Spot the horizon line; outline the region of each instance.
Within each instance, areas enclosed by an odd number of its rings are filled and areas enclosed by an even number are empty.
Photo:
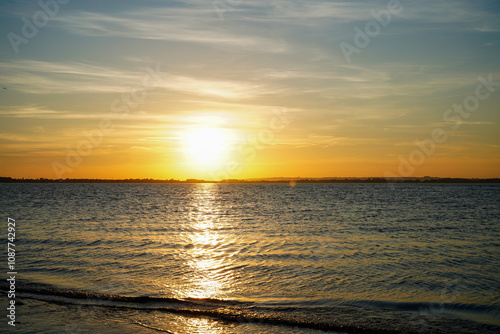
[[[409,177],[271,177],[255,178],[233,179],[210,180],[190,178],[184,180],[174,179],[130,178],[107,179],[105,178],[67,178],[63,179],[35,178],[24,178],[0,177],[0,183],[288,183],[292,184],[299,183],[440,183],[459,183],[463,182],[472,183],[500,183],[500,178],[496,177],[489,178],[459,177],[443,177],[427,176],[419,177],[415,176]]]

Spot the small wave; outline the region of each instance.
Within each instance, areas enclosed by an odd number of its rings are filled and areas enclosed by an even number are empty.
[[[350,333],[398,333],[394,330],[386,330],[382,331],[368,328],[361,329],[359,325],[353,326],[331,322],[317,321],[312,317],[298,316],[298,310],[292,307],[279,308],[260,307],[251,302],[245,302],[205,298],[188,298],[182,299],[163,297],[141,296],[129,296],[103,293],[81,290],[57,288],[49,284],[45,284],[19,281],[17,288],[22,297],[40,300],[47,302],[105,307],[160,311],[189,316],[212,318],[230,322],[248,323],[257,323],[332,331],[340,331]]]
[[[87,246],[91,246],[99,244],[103,241],[99,239],[97,240],[96,240],[88,244]]]
[[[107,302],[106,305],[113,306],[112,302],[119,303],[124,303],[135,304],[135,306],[142,305],[146,306],[150,305],[156,308],[163,306],[185,306],[202,305],[206,307],[247,304],[242,302],[229,300],[223,300],[208,298],[186,298],[182,299],[163,297],[141,296],[129,296],[123,295],[102,293],[83,290],[79,290],[59,288],[47,284],[37,283],[27,283],[21,282],[17,287],[17,291],[23,293],[28,294],[36,299],[41,299],[50,301],[55,297],[59,300],[62,298],[77,300],[81,300]]]
[[[174,334],[174,333],[164,329],[148,325],[135,320],[133,322],[136,324],[149,329],[152,329],[159,332],[163,332],[167,333]]]
[[[282,303],[274,305],[252,302],[206,298],[175,298],[147,296],[131,296],[72,289],[59,288],[52,285],[21,280],[16,282],[18,291],[21,297],[41,300],[47,302],[117,308],[166,312],[187,316],[206,317],[225,321],[242,323],[246,322],[314,329],[326,331],[335,331],[347,333],[400,333],[403,327],[405,333],[417,333],[420,328],[413,328],[403,311],[417,311],[428,303],[406,303],[362,300],[352,301],[344,301],[336,306],[303,305]],[[500,327],[459,320],[440,318],[436,320],[429,319],[430,326],[434,320],[438,326],[466,329],[470,332],[494,333]],[[446,305],[460,311],[474,309],[479,312],[488,311],[487,306],[459,304]],[[384,320],[383,324],[373,320],[377,318]],[[6,282],[1,282],[0,286],[6,287]]]
[[[425,310],[439,310],[439,312],[450,311],[455,311],[471,313],[498,313],[500,310],[500,305],[493,305],[495,306],[477,304],[455,303],[431,302],[397,302],[387,301],[365,300],[353,300],[351,301],[343,301],[340,305],[358,306],[368,308],[372,308],[385,309],[397,311],[408,311],[415,312]]]

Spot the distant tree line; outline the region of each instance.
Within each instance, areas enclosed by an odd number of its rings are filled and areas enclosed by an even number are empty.
[[[301,178],[295,179],[291,178],[269,179],[254,179],[250,180],[240,179],[230,179],[218,181],[212,181],[197,179],[187,179],[184,181],[173,179],[168,179],[162,180],[149,178],[123,179],[51,179],[44,178],[30,179],[23,178],[19,179],[8,177],[0,177],[0,183],[425,183],[500,183],[500,178],[488,178],[484,179],[466,178],[442,178],[430,177],[394,178],[388,179],[380,177],[362,178]]]

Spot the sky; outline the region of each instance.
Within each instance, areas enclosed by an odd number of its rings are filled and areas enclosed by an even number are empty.
[[[90,178],[221,179],[275,177],[500,177],[500,3],[496,0],[461,1],[417,0],[362,1],[226,0],[147,1],[42,0],[38,1],[1,1],[0,10],[0,176],[20,178]]]

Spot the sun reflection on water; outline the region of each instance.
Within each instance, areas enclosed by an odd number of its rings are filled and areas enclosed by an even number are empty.
[[[192,330],[196,333],[213,334],[218,334],[222,333],[220,329],[220,325],[219,325],[215,322],[209,319],[203,318],[186,318],[186,327],[191,329]]]
[[[230,241],[227,234],[219,233],[219,229],[228,227],[227,222],[221,218],[221,210],[218,206],[218,186],[213,184],[197,184],[193,190],[192,196],[191,210],[185,231],[186,242],[189,246],[184,254],[186,264],[191,269],[188,286],[184,287],[182,294],[186,297],[223,299],[228,298],[234,283],[232,279],[233,273],[229,267],[228,255],[225,251],[225,247]]]

